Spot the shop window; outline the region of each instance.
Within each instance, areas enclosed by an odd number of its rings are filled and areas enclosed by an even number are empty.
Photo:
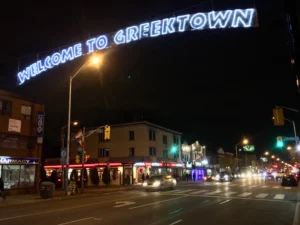
[[[10,117],[12,110],[12,102],[7,100],[1,100],[0,98],[0,115],[9,115]]]
[[[149,130],[149,140],[151,140],[155,141],[156,139],[155,135],[155,131],[153,130]]]
[[[35,179],[35,170],[36,166],[34,165],[21,165],[20,175],[19,188],[30,188],[34,187]]]
[[[22,105],[21,108],[21,115],[23,120],[30,120],[31,118],[31,107],[29,106]]]
[[[98,158],[105,157],[109,157],[110,153],[110,149],[108,148],[102,148],[98,149]]]
[[[163,150],[163,157],[168,157],[168,150]]]
[[[19,187],[20,171],[20,165],[3,165],[2,176],[2,178],[4,182],[4,189],[16,189]]]
[[[167,136],[165,135],[163,135],[163,144],[166,144],[167,146]]]
[[[135,150],[132,146],[130,149],[129,147],[129,156],[134,156],[135,154]]]
[[[149,150],[149,155],[152,156],[156,156],[156,148],[152,147],[150,147]]]
[[[129,131],[129,140],[134,140],[134,131]]]

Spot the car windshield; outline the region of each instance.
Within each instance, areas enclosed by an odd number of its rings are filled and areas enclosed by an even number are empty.
[[[162,179],[163,176],[161,175],[157,175],[155,176],[150,176],[152,177],[147,180],[151,181],[158,180]]]
[[[221,171],[220,176],[228,175],[228,173],[226,172],[222,172]]]

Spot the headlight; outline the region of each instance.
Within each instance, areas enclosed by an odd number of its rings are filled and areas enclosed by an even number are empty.
[[[220,178],[220,176],[218,175],[216,175],[216,180],[219,180]]]
[[[144,182],[142,185],[145,187],[146,185],[147,187],[147,182]]]
[[[176,179],[172,179],[174,180],[172,181],[175,186],[177,183]]]
[[[244,172],[243,174],[242,172],[241,177],[244,178],[245,176]]]
[[[156,181],[153,183],[153,187],[157,187],[160,186],[161,182],[160,181]]]
[[[216,179],[214,178],[216,177],[212,176],[212,180]]]

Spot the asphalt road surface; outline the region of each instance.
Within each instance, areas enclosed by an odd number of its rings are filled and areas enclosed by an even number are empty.
[[[38,203],[18,205],[0,208],[0,225],[68,225],[147,225],[189,225],[194,224],[213,225],[217,224],[244,225],[264,225],[268,224],[277,225],[295,225],[299,223],[299,217],[300,203],[298,203],[298,187],[281,187],[279,182],[273,180],[267,181],[260,179],[246,179],[225,183],[209,182],[191,185],[187,185],[179,184],[175,190],[171,190],[147,192],[142,190],[132,190],[115,192],[103,194],[97,193],[59,200],[47,200]]]

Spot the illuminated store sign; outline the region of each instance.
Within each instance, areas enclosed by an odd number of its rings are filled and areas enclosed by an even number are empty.
[[[187,14],[144,23],[132,26],[122,29],[111,35],[102,35],[88,40],[82,43],[77,43],[67,48],[48,56],[42,60],[39,60],[30,65],[23,70],[17,73],[19,85],[21,85],[32,77],[34,77],[59,65],[60,65],[84,55],[108,48],[112,46],[133,42],[144,38],[161,36],[178,32],[193,31],[197,30],[223,28],[236,28],[240,27],[247,28],[257,26],[256,14],[256,9],[251,8],[249,9],[240,9],[221,11],[214,11],[203,13]]]
[[[38,163],[38,159],[36,158],[15,158],[0,156],[0,164],[36,164]]]

